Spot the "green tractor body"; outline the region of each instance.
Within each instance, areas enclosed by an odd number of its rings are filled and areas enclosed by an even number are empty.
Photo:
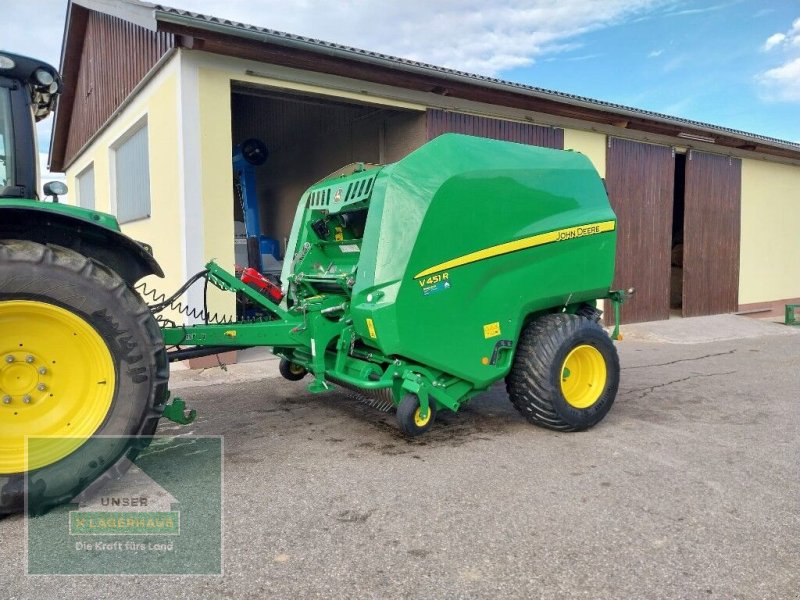
[[[38,60],[0,51],[0,515],[21,510],[26,502],[33,513],[70,500],[95,479],[120,475],[125,461],[145,446],[154,432],[167,400],[168,361],[161,333],[151,311],[132,287],[146,275],[164,276],[148,247],[122,234],[117,220],[111,215],[58,203],[58,195],[66,192],[66,186],[57,182],[44,185],[44,195],[53,197],[53,202],[40,201],[35,124],[52,113],[63,86],[55,68]],[[28,452],[27,440],[45,440],[36,452]]]

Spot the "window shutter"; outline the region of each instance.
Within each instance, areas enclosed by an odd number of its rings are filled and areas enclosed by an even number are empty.
[[[115,185],[117,216],[120,223],[125,223],[149,217],[151,210],[148,141],[148,126],[144,125],[115,148]]]
[[[95,190],[94,167],[91,165],[77,176],[77,193],[79,206],[89,209],[95,209]]]

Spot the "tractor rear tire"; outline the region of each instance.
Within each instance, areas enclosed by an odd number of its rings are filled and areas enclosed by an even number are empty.
[[[279,372],[284,379],[291,381],[298,381],[303,379],[307,375],[308,371],[302,366],[292,362],[282,357],[279,363]]]
[[[27,494],[29,512],[40,513],[72,499],[99,478],[117,478],[135,455],[150,442],[166,402],[169,367],[161,331],[145,303],[116,273],[105,266],[66,248],[26,241],[0,240],[0,456],[0,515],[22,511]],[[41,442],[36,452],[25,446],[24,436],[52,436],[62,440]]]
[[[563,431],[576,431],[588,429],[601,421],[612,407],[618,389],[620,373],[618,354],[611,339],[598,323],[581,316],[569,314],[549,314],[534,320],[522,331],[511,370],[506,379],[507,391],[514,406],[532,423],[546,428]]]
[[[414,394],[409,393],[403,397],[398,406],[396,416],[399,428],[405,436],[414,437],[420,435],[428,431],[431,427],[435,419],[436,413],[435,403],[432,397],[429,401],[429,408],[427,416],[421,419],[420,412],[420,403],[418,397]]]

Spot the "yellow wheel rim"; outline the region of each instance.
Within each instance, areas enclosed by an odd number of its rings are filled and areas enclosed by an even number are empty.
[[[598,349],[589,345],[581,345],[574,348],[567,356],[562,366],[561,383],[561,391],[568,404],[579,409],[584,409],[590,407],[597,401],[604,390],[607,378],[607,370],[605,360]]]
[[[91,325],[76,314],[57,306],[37,301],[16,300],[0,302],[0,474],[12,474],[40,468],[56,462],[72,453],[97,431],[106,418],[112,403],[116,382],[114,363],[107,345]],[[53,437],[46,444],[37,443],[35,455],[25,456],[25,436]]]
[[[305,372],[305,368],[303,366],[295,364],[296,363],[290,363],[289,366],[289,370],[291,374],[298,375],[302,374]]]
[[[430,421],[432,417],[432,409],[429,407],[426,417],[423,419],[421,416],[421,408],[417,407],[414,414],[414,422],[417,427],[423,427],[427,425]]]

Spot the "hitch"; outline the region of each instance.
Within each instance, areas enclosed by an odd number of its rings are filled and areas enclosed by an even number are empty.
[[[635,294],[635,288],[632,287],[626,290],[615,290],[610,292],[608,298],[611,300],[614,312],[615,323],[614,329],[611,335],[612,339],[617,341],[622,339],[620,332],[620,310],[622,305]]]
[[[187,425],[195,421],[197,415],[196,410],[192,409],[187,410],[186,405],[184,400],[176,396],[171,402],[164,406],[163,417],[179,425]]]

